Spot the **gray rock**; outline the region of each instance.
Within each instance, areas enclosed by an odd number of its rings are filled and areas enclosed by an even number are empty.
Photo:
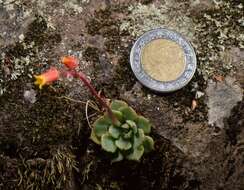
[[[208,99],[207,104],[209,109],[208,112],[208,123],[211,125],[216,124],[218,127],[223,128],[224,124],[223,123],[223,118],[228,117],[230,114],[231,109],[237,104],[237,102],[242,100],[243,93],[241,88],[235,83],[235,79],[230,77],[228,77],[222,82],[215,82],[211,80],[208,81],[208,86],[206,90],[208,97]]]

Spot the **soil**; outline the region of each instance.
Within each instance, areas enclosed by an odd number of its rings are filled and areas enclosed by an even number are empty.
[[[124,0],[114,1],[79,0],[75,1],[45,1],[28,0],[0,1],[0,69],[0,189],[7,190],[18,189],[22,190],[62,189],[103,190],[128,190],[132,189],[151,190],[230,190],[244,190],[243,148],[244,128],[244,106],[242,98],[243,59],[242,30],[241,21],[244,17],[243,1],[220,1],[216,4],[210,0],[206,0],[199,4],[187,0],[177,1],[159,1],[155,0],[131,1]],[[62,80],[40,90],[34,85],[33,75],[40,73],[51,66],[62,67],[59,62],[61,56],[68,55],[76,55],[80,61],[79,69],[88,75],[96,89],[105,97],[111,99],[121,99],[127,102],[139,113],[150,119],[153,125],[152,136],[155,142],[155,150],[143,156],[140,162],[125,161],[111,164],[107,154],[89,139],[91,131],[86,119],[86,105],[88,100],[101,110],[87,90],[79,81]],[[198,59],[198,70],[189,84],[181,90],[168,94],[158,94],[147,89],[139,84],[130,69],[129,60],[130,50],[142,27],[143,19],[152,19],[152,23],[161,22],[169,23],[164,16],[165,7],[173,13],[182,15],[182,21],[172,20],[171,24],[183,22],[182,31],[192,33],[192,29],[185,27],[184,23],[192,23],[196,28],[192,42],[196,50]],[[229,89],[222,94],[232,91],[232,86],[237,85],[231,94],[237,98],[230,102],[228,114],[223,119],[223,127],[209,123],[208,116],[209,112],[208,93],[206,89],[210,82]],[[102,113],[89,107],[87,111],[91,123]],[[226,76],[238,79],[231,86],[225,81]],[[150,10],[157,10],[156,18]],[[122,30],[121,25],[130,27]],[[215,33],[216,25],[221,28]],[[239,51],[233,55],[233,48]],[[136,14],[139,9],[140,15]]]

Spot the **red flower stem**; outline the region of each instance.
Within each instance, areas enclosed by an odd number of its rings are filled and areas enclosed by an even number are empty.
[[[100,96],[87,78],[82,72],[72,71],[71,72],[71,73],[75,78],[79,78],[85,85],[86,86],[87,86],[92,95],[97,99],[101,106],[103,106],[108,112],[109,116],[112,120],[113,123],[117,122],[116,121],[116,119],[113,114],[111,109],[104,100],[104,99],[100,97]]]

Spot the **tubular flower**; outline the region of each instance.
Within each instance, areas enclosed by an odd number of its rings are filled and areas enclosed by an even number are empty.
[[[36,80],[35,83],[35,84],[39,86],[39,87],[41,90],[43,86],[46,85],[50,84],[55,81],[59,79],[59,71],[55,68],[53,67],[51,68],[45,72],[40,75],[36,75],[34,76]]]
[[[72,70],[76,68],[78,65],[78,59],[74,58],[76,57],[70,56],[66,56],[62,58],[61,62],[68,68]]]

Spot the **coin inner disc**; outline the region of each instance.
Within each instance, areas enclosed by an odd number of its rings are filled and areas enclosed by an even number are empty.
[[[150,42],[142,49],[141,60],[142,66],[146,73],[154,79],[161,81],[169,81],[176,80],[183,72],[185,68],[186,63],[185,62],[185,55],[183,50],[177,43],[170,40],[162,39],[157,39]]]

